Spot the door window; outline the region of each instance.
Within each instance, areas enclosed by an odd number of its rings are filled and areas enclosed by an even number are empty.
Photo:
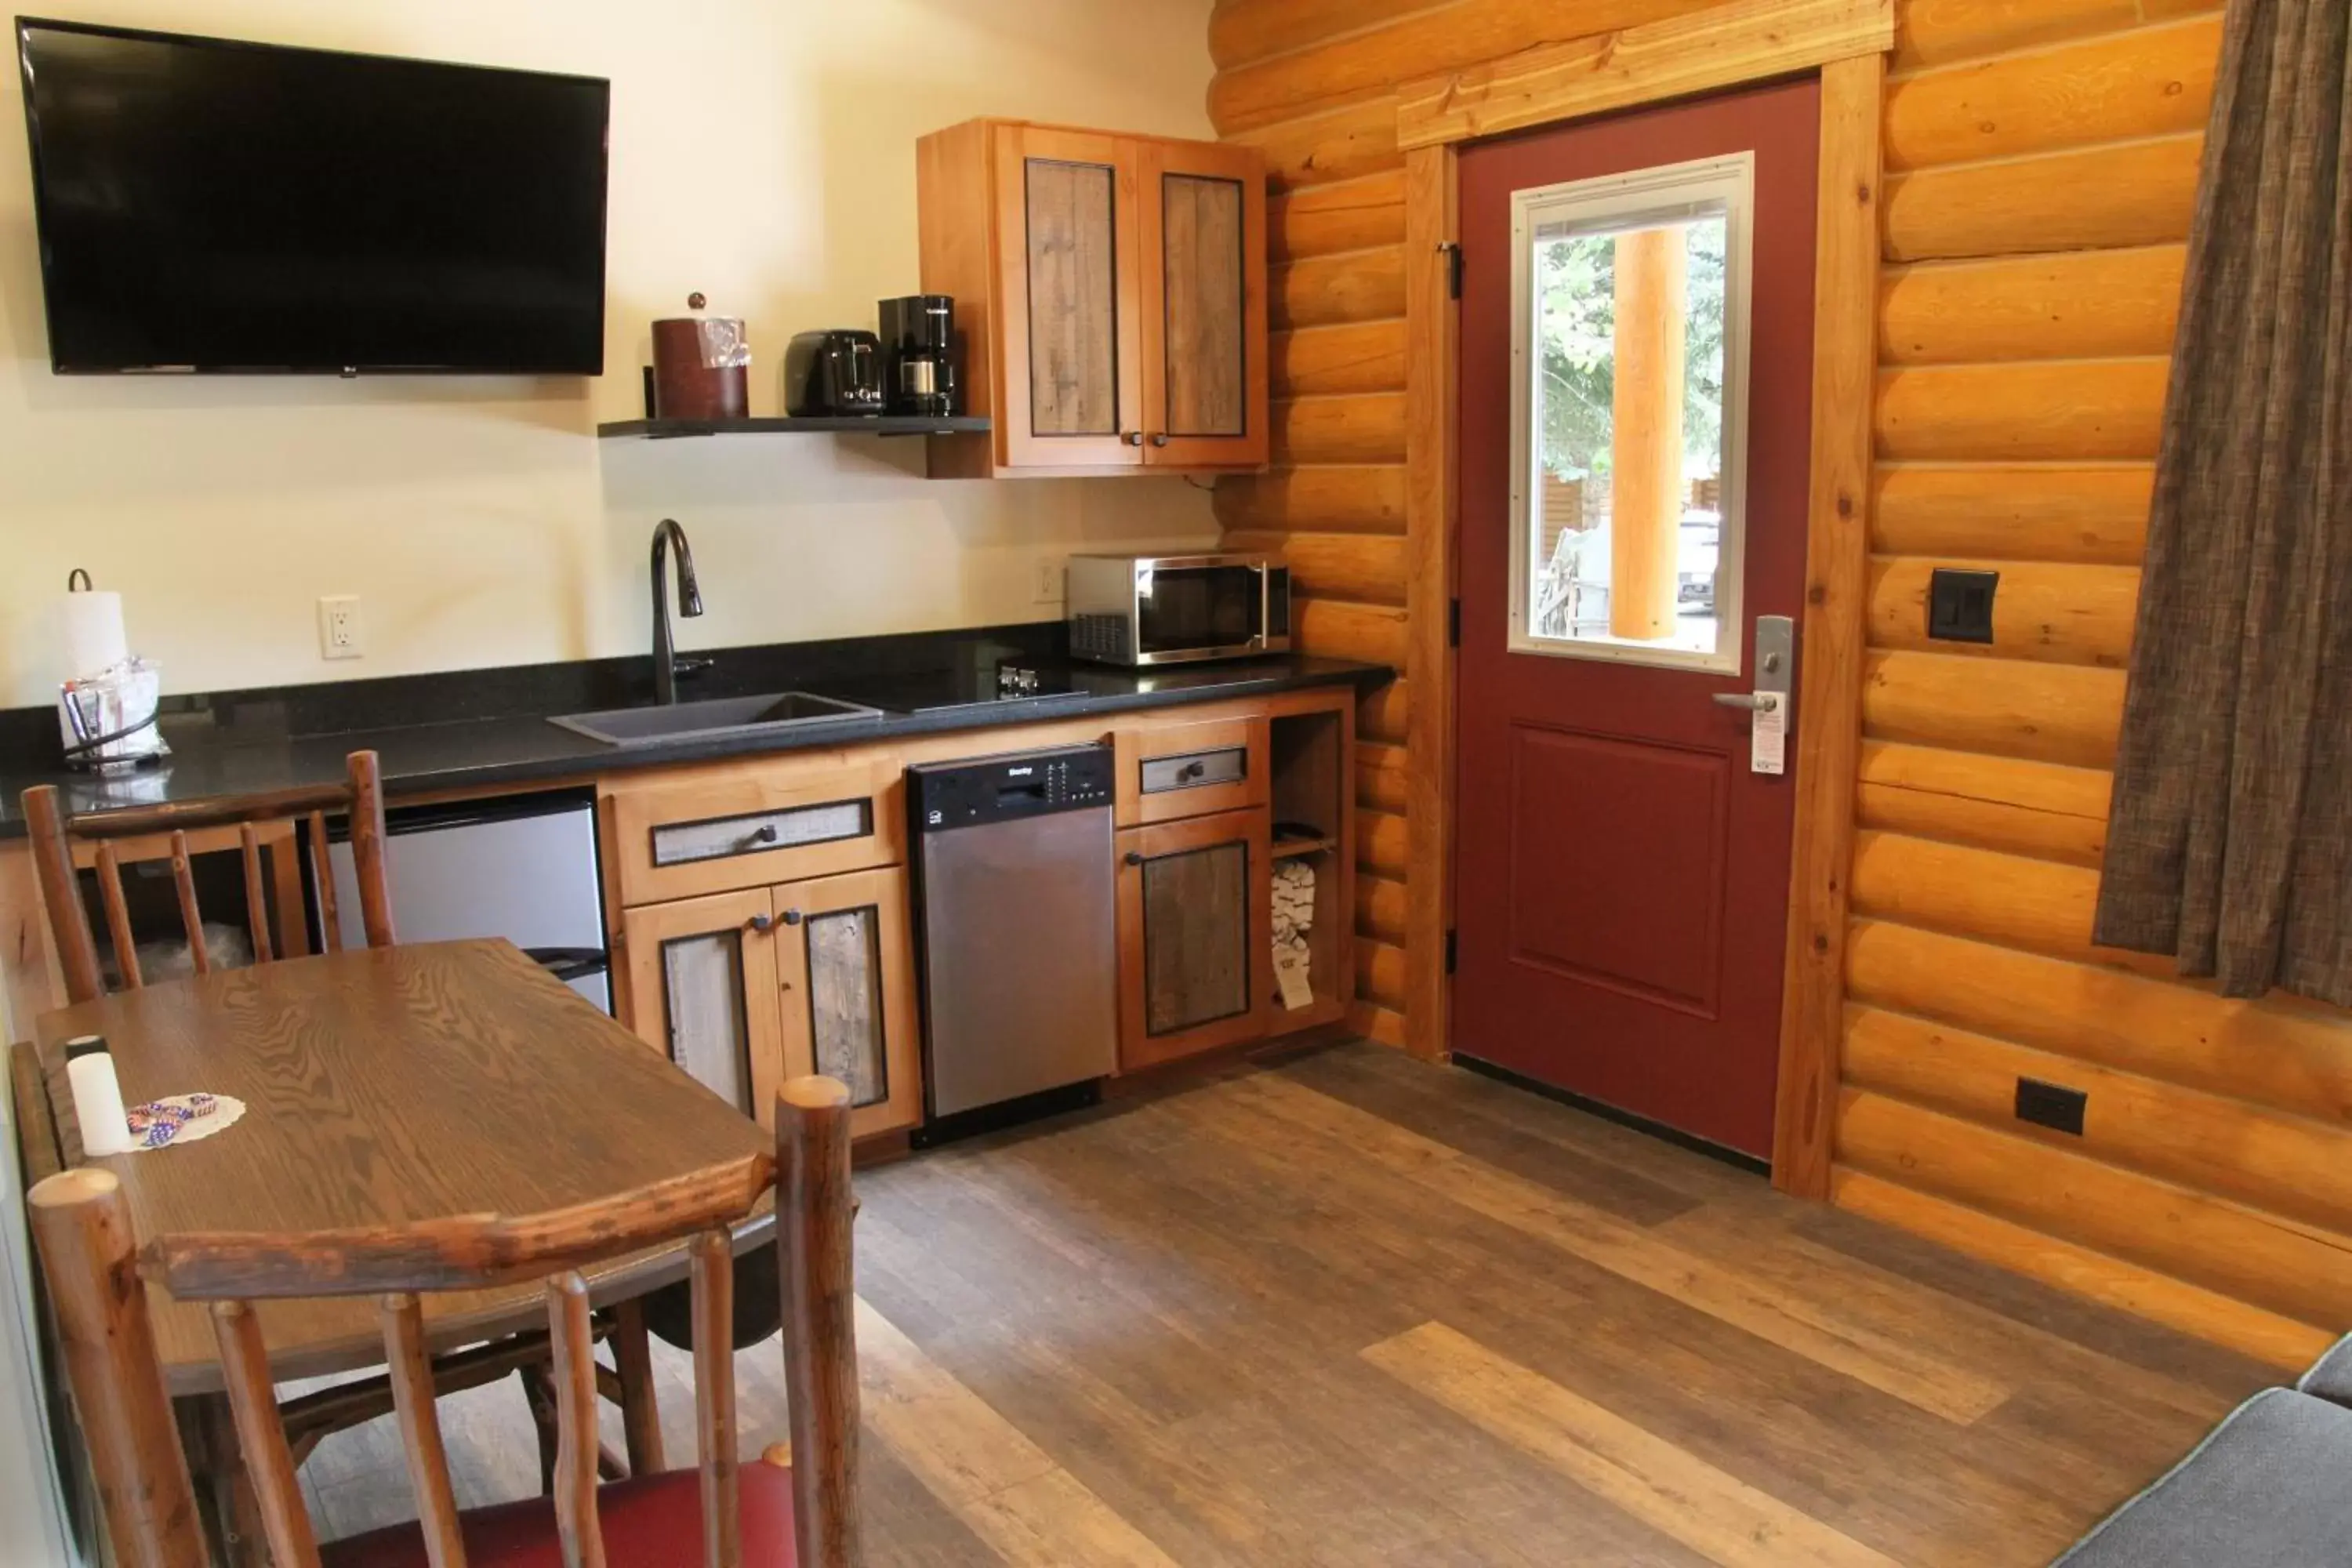
[[[1744,154],[1514,193],[1513,232],[1511,648],[1517,651],[1736,672],[1741,668],[1742,490],[1752,157]]]

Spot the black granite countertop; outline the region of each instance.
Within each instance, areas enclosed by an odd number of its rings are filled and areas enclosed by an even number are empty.
[[[168,699],[164,729],[174,751],[160,766],[106,777],[63,770],[47,710],[22,710],[0,715],[0,839],[24,835],[21,792],[36,784],[58,784],[71,812],[257,793],[341,779],[349,752],[372,748],[380,753],[390,795],[536,783],[683,762],[835,747],[910,735],[970,731],[1319,688],[1351,686],[1368,693],[1392,677],[1386,667],[1289,654],[1151,671],[1070,665],[1059,658],[1056,626],[1044,626],[719,651],[707,675],[681,686],[681,700],[797,689],[880,708],[883,715],[789,731],[706,737],[625,748],[607,745],[548,722],[549,716],[648,703],[650,664],[645,658]],[[1045,668],[1075,689],[1033,699],[910,710],[945,689],[991,684],[997,662]]]

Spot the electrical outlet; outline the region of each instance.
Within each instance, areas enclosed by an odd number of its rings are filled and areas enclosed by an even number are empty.
[[[328,595],[318,599],[319,636],[321,658],[341,659],[361,658],[363,652],[359,598],[355,595]]]
[[[1065,594],[1065,565],[1062,561],[1049,558],[1034,562],[1033,602],[1040,605],[1061,604]]]

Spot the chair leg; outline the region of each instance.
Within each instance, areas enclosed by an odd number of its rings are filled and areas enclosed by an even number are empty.
[[[545,1361],[526,1364],[518,1371],[537,1436],[542,1496],[552,1497],[560,1430],[551,1369]]]
[[[648,1338],[641,1303],[632,1300],[614,1309],[614,1327],[612,1342],[622,1391],[622,1412],[629,1472],[633,1477],[656,1474],[665,1468],[660,1417]]]

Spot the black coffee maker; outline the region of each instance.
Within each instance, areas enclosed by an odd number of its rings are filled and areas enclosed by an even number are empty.
[[[952,299],[946,295],[919,294],[881,300],[878,304],[880,335],[884,354],[884,383],[888,414],[945,417],[960,412],[961,401],[956,367]]]

